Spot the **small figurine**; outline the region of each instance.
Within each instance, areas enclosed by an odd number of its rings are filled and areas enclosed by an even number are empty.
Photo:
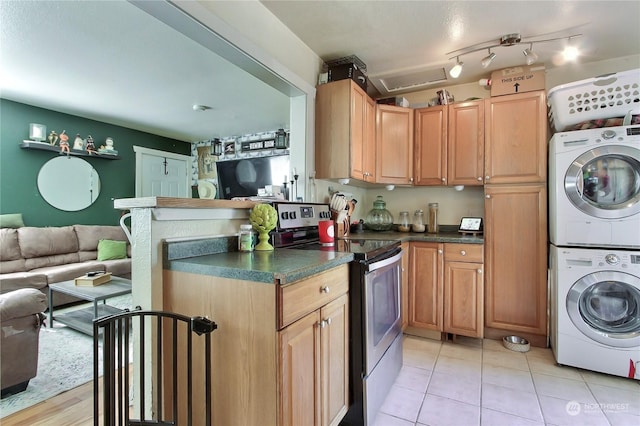
[[[112,138],[111,137],[107,137],[105,143],[106,141],[106,149],[112,151],[110,150],[114,150],[114,142]]]
[[[51,146],[55,146],[58,140],[58,136],[56,132],[55,131],[51,131],[47,139],[48,141]]]
[[[59,136],[60,153],[62,153],[66,152],[68,157],[70,153],[70,152],[68,140],[69,139],[68,135],[65,134],[66,130],[63,130]]]
[[[86,150],[89,154],[97,152],[96,151],[94,141],[91,135],[88,135],[86,140],[86,144],[85,148]]]
[[[84,146],[84,142],[80,135],[78,134],[76,134],[73,145],[73,149],[76,150],[83,150]]]

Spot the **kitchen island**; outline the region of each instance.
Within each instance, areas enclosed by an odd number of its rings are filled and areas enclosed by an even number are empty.
[[[163,295],[163,309],[191,316],[204,314],[219,325],[212,338],[212,381],[213,423],[228,425],[299,425],[304,424],[337,425],[346,413],[348,406],[348,299],[349,281],[348,264],[354,257],[349,253],[279,249],[269,252],[251,252],[223,251],[215,253],[202,253],[234,247],[232,237],[189,241],[166,242],[164,250]],[[202,374],[196,374],[196,389],[203,384]],[[202,367],[194,365],[195,372]]]

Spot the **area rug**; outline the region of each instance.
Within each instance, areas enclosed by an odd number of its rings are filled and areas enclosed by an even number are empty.
[[[39,355],[37,376],[31,380],[25,391],[0,400],[0,418],[7,416],[41,402],[47,399],[93,380],[93,338],[54,321],[53,327],[49,328],[47,319],[46,326],[41,329],[39,340]],[[122,309],[131,307],[131,294],[109,299],[108,304]],[[60,310],[54,309],[54,313],[77,309],[92,305],[78,305]]]

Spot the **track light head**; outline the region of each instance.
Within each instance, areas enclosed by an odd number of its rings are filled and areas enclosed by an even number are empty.
[[[454,79],[459,77],[462,71],[463,63],[464,62],[460,62],[459,57],[456,57],[456,64],[449,72],[450,76]]]
[[[532,44],[534,43],[531,43],[529,48],[524,49],[523,52],[526,62],[527,65],[533,65],[538,59],[538,55],[534,52],[532,50]]]
[[[486,68],[492,63],[496,56],[496,54],[490,51],[492,50],[488,49],[489,53],[489,55],[488,55],[481,60],[481,66],[484,68]]]

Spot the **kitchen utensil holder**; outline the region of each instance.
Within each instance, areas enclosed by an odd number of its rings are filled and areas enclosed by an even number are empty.
[[[350,216],[346,215],[343,220],[338,220],[339,213],[334,211],[331,212],[331,217],[335,224],[335,234],[336,238],[341,238],[348,237],[350,233]]]

